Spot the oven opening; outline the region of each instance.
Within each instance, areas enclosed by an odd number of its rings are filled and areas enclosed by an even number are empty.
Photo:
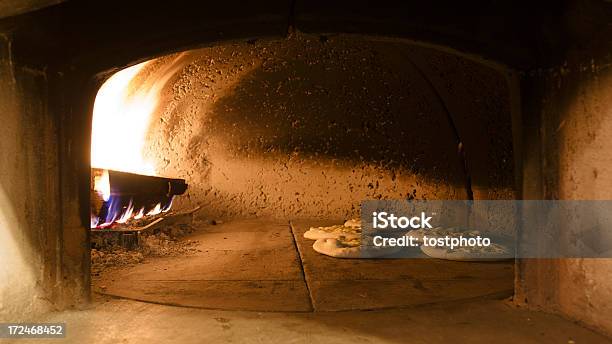
[[[481,1],[185,1],[178,3],[148,1],[0,0],[0,311],[0,340],[17,338],[60,339],[65,343],[108,342],[120,337],[129,342],[373,342],[490,342],[605,343],[612,334],[612,263],[612,162],[607,151],[612,132],[612,0],[584,0],[551,2]]]
[[[360,203],[364,200],[510,200],[515,198],[510,88],[505,69],[469,56],[414,42],[347,35],[321,36],[297,34],[288,39],[228,43],[159,57],[126,68],[111,75],[99,89],[93,111],[91,158],[91,240],[92,286],[94,293],[165,304],[218,309],[264,311],[330,311],[389,308],[484,297],[505,298],[513,293],[513,261],[470,262],[442,259],[386,259],[360,256],[354,245],[361,227]]]

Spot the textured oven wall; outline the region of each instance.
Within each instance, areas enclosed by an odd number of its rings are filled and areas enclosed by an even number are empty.
[[[146,155],[157,164],[158,174],[188,179],[190,186],[188,194],[179,198],[177,206],[203,205],[203,214],[210,216],[347,217],[356,216],[361,200],[382,198],[465,199],[464,177],[452,128],[441,105],[428,84],[405,58],[410,57],[428,74],[441,73],[430,81],[446,96],[465,98],[449,105],[456,116],[478,123],[484,117],[485,123],[466,135],[478,135],[475,141],[467,141],[471,149],[484,151],[471,157],[482,158],[485,178],[475,175],[475,189],[493,190],[489,193],[476,193],[481,198],[512,198],[511,132],[507,82],[504,75],[495,69],[442,52],[401,42],[369,40],[344,36],[320,37],[299,34],[288,40],[247,42],[201,49],[154,60],[140,77],[145,79],[171,64],[179,64],[181,69],[165,88],[149,134]],[[489,145],[478,146],[474,142],[490,140],[489,136],[506,138],[502,145],[493,148]],[[436,59],[435,68],[421,60]],[[503,158],[506,164],[500,169],[497,162]],[[502,123],[494,128],[486,125],[491,122]],[[456,73],[457,68],[467,68],[464,73]]]
[[[0,233],[0,322],[27,320],[28,316],[49,310],[63,301],[64,292],[71,291],[72,302],[79,302],[82,298],[82,285],[78,282],[83,275],[69,275],[62,281],[59,256],[61,222],[59,216],[59,170],[57,160],[57,132],[55,121],[48,113],[46,99],[47,81],[45,72],[19,66],[12,58],[10,37],[0,35],[0,112],[2,119],[0,130]],[[67,266],[72,262],[66,261]],[[63,286],[57,284],[65,282]]]
[[[542,159],[533,160],[531,165],[538,164],[542,172],[542,194],[544,199],[579,200],[610,200],[612,196],[612,155],[610,145],[612,138],[612,59],[573,61],[561,67],[535,72],[530,76],[531,89],[541,100],[539,109]],[[535,307],[558,312],[612,335],[612,259],[556,259],[552,260],[528,260],[521,262],[518,301]],[[598,242],[604,248],[612,246],[612,242]],[[590,228],[571,228],[572,231],[579,232]],[[562,233],[549,233],[553,237],[559,237]],[[535,183],[532,177],[525,183]]]
[[[545,69],[534,70],[526,74],[522,82],[523,116],[523,196],[528,199],[591,200],[611,200],[612,196],[612,91],[612,6],[609,2],[573,1],[567,8],[561,28],[567,48],[563,64]],[[519,261],[517,267],[516,301],[535,308],[559,313],[612,336],[612,259],[530,259]],[[568,233],[580,233],[590,228],[558,228],[556,233],[545,233],[553,237],[566,237]],[[596,241],[603,251],[612,246],[611,242],[603,234]]]
[[[515,191],[513,144],[512,138],[513,132],[511,117],[511,98],[516,90],[509,85],[516,76],[515,72],[491,64],[487,67],[461,56],[429,48],[415,46],[410,49],[410,57],[428,76],[444,100],[451,114],[465,148],[467,160],[473,185],[474,199],[512,199],[516,198]],[[497,68],[499,72],[495,72],[491,68]]]

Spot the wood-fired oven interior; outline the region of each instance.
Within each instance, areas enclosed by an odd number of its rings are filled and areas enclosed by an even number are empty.
[[[463,263],[428,260],[348,260],[319,255],[302,235],[311,227],[336,224],[359,217],[360,201],[373,199],[442,200],[494,200],[515,199],[511,73],[500,65],[447,49],[409,41],[350,35],[317,36],[297,33],[288,39],[235,42],[162,56],[117,73],[107,81],[111,84],[130,72],[129,79],[118,86],[127,88],[121,106],[104,110],[106,89],[102,86],[94,107],[92,166],[183,179],[190,185],[185,193],[174,198],[171,211],[151,217],[92,229],[94,290],[100,293],[156,302],[209,308],[288,311],[374,309],[494,295],[500,298],[511,295],[513,287],[513,263]],[[116,148],[133,144],[135,132],[143,132],[140,156],[129,160],[129,152],[116,151],[105,161],[97,150],[108,148],[107,137],[95,127],[108,128],[118,118],[135,126],[109,134]],[[128,116],[143,116],[129,109],[144,100],[154,103],[139,123],[131,121]],[[113,165],[113,158],[130,162],[141,159],[151,170],[120,162]],[[166,222],[147,224],[166,216]],[[354,295],[370,295],[365,302]]]

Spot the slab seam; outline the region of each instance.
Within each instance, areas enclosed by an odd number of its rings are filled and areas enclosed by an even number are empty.
[[[298,256],[300,270],[309,296],[309,301],[312,312],[316,310],[314,304],[313,296],[308,281],[303,264],[303,256],[298,244],[297,243],[296,233],[295,233],[293,224],[290,220],[288,223],[292,236],[292,240],[296,251]]]

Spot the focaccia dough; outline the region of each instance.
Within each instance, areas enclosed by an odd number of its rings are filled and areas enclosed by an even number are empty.
[[[360,245],[360,238],[340,240],[336,238],[327,238],[325,239],[317,239],[313,245],[313,248],[316,252],[333,257],[342,258],[360,258],[360,254],[361,250]]]
[[[361,227],[350,227],[343,225],[332,225],[334,226],[320,227],[311,227],[308,231],[303,234],[304,238],[313,240],[324,239],[333,239],[338,238],[341,236],[352,239],[353,238],[359,238],[361,235]]]
[[[360,228],[361,228],[361,219],[357,218],[358,219],[351,219],[347,220],[344,224],[345,227]]]
[[[397,252],[400,248],[392,247],[373,247],[363,250],[361,244],[361,238],[348,238],[340,236],[342,237],[336,238],[320,239],[315,241],[312,248],[317,252],[329,256],[339,258],[373,258],[385,256]]]

